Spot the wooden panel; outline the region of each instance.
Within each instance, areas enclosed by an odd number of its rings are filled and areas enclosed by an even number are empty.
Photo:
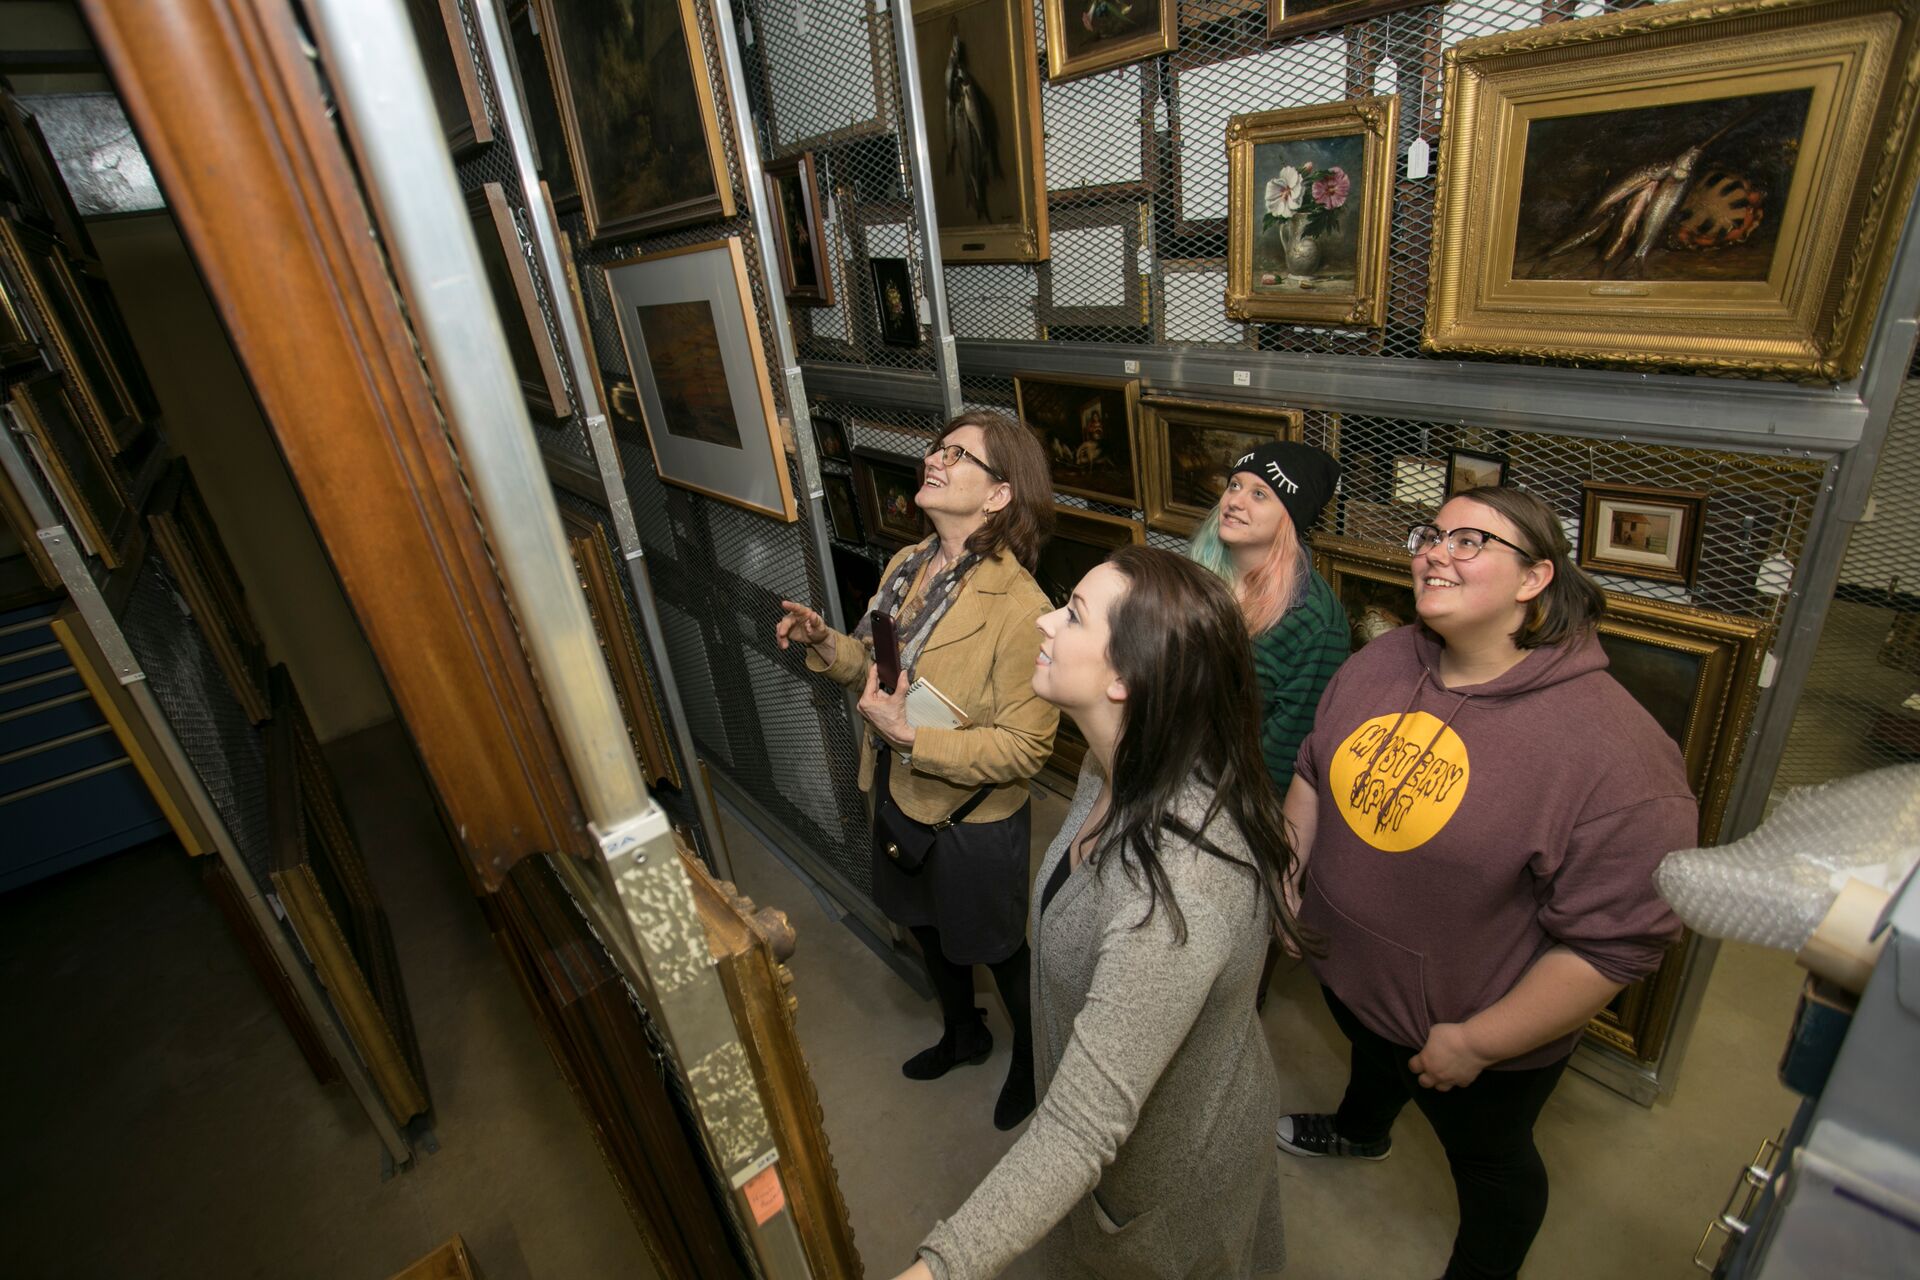
[[[394,1275],[390,1280],[476,1280],[477,1274],[463,1240],[459,1235],[455,1235],[430,1253]]]
[[[294,1040],[319,1084],[325,1085],[340,1079],[339,1071],[318,1030],[301,1003],[224,863],[217,857],[202,861],[202,882]]]

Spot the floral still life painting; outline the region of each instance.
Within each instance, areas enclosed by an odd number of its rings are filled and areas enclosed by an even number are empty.
[[[1357,217],[1349,197],[1355,196],[1353,175],[1362,162],[1363,141],[1358,135],[1255,146],[1255,179],[1262,194],[1261,230],[1254,240],[1254,286],[1257,292],[1353,291],[1355,283]]]

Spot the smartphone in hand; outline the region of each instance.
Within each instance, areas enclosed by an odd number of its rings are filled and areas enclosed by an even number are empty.
[[[898,646],[893,617],[876,609],[870,616],[874,658],[878,671],[878,686],[882,692],[890,695],[894,692],[900,676]]]

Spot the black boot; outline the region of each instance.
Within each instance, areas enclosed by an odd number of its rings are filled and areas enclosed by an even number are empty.
[[[954,1067],[963,1064],[976,1065],[986,1061],[992,1050],[992,1037],[984,1022],[984,1011],[976,1008],[972,1012],[972,1017],[958,1024],[949,1024],[939,1042],[909,1059],[902,1067],[903,1076],[916,1080],[933,1080],[942,1077]]]
[[[1014,1029],[1014,1039],[1008,1074],[995,1106],[994,1125],[1001,1131],[1011,1130],[1032,1113],[1036,1104],[1029,985],[1030,950],[1024,942],[1012,956],[990,967]]]

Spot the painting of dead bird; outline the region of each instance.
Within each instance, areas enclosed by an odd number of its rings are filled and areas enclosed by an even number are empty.
[[[1050,80],[1056,83],[1169,52],[1177,47],[1176,0],[1045,0]]]
[[[1048,457],[1056,490],[1125,507],[1140,507],[1135,465],[1138,382],[1130,379],[1040,377],[1023,374],[1015,378],[1017,408],[1021,418],[1035,434]]]
[[[1764,281],[1770,277],[1779,243],[1780,213],[1789,199],[1813,93],[1804,89],[1535,120],[1528,129],[1516,231],[1514,277],[1541,280]]]
[[[926,123],[933,198],[942,234],[942,256],[948,260],[1033,261],[1046,255],[1044,180],[1038,130],[1038,78],[1031,9],[1010,0],[924,0],[914,9],[921,85],[921,106]]]
[[[543,39],[592,239],[600,241],[732,215],[736,208],[724,161],[712,85],[701,48],[692,0],[538,0]]]

